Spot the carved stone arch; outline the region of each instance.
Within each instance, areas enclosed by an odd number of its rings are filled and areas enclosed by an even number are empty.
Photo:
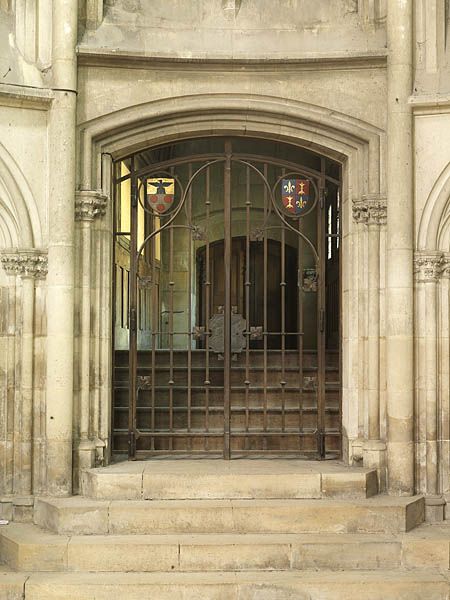
[[[150,147],[196,137],[217,136],[244,136],[288,143],[311,150],[340,162],[343,168],[342,221],[343,236],[342,251],[342,293],[343,401],[342,422],[344,441],[344,459],[350,461],[362,459],[359,425],[364,417],[361,413],[361,396],[367,386],[364,363],[360,358],[361,346],[366,338],[360,323],[367,323],[366,307],[358,301],[361,284],[358,274],[363,267],[364,252],[355,252],[354,248],[363,245],[360,228],[352,218],[353,201],[366,197],[382,198],[385,194],[385,131],[356,117],[304,102],[268,96],[244,94],[200,94],[159,100],[128,107],[80,124],[78,128],[78,187],[80,191],[94,191],[112,192],[110,161]],[[110,316],[104,308],[110,302],[112,281],[108,270],[98,265],[96,271],[103,290],[104,304],[93,308],[103,315],[104,330],[101,339],[106,341],[97,355],[108,357],[111,366]],[[110,390],[105,383],[101,398],[102,407],[99,413],[109,415]],[[104,254],[111,263],[111,237],[104,236]],[[105,421],[100,438],[107,439],[110,423]],[[109,202],[105,227],[111,222],[113,205]],[[380,244],[380,253],[384,251],[384,246]]]
[[[359,188],[361,194],[378,193],[385,178],[382,172],[385,134],[381,129],[354,117],[304,102],[281,99],[276,97],[241,94],[206,94],[163,99],[129,107],[94,119],[80,125],[80,189],[94,189],[102,184],[98,179],[102,151],[118,156],[175,139],[211,135],[245,135],[294,143],[344,163],[351,157],[359,163],[361,168],[354,171],[356,179],[351,184],[352,189]]]
[[[429,195],[424,208],[419,227],[417,244],[418,250],[440,250],[449,251],[448,240],[448,222],[450,207],[450,161],[437,179]]]
[[[40,219],[35,199],[22,171],[5,147],[0,142],[0,220],[2,221],[3,243],[7,243],[12,246],[27,248],[40,247],[42,243],[42,233]]]

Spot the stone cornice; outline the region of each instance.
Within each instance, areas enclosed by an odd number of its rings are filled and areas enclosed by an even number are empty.
[[[83,190],[83,191],[76,191],[75,208],[75,219],[78,221],[92,221],[97,217],[103,216],[106,212],[107,200],[107,196],[100,191]]]
[[[49,109],[54,98],[53,91],[47,88],[42,88],[3,83],[0,86],[0,106],[7,106],[25,108],[30,108],[40,110],[47,110]]]
[[[4,269],[8,275],[36,278],[43,278],[47,275],[48,267],[47,254],[41,250],[33,249],[29,250],[2,251],[0,255],[0,261]]]
[[[189,56],[179,56],[168,54],[153,54],[105,49],[79,45],[77,49],[78,62],[80,66],[139,68],[160,69],[165,71],[170,70],[185,70],[227,71],[241,70],[270,72],[289,71],[316,71],[320,69],[334,70],[386,68],[387,62],[387,51],[383,49],[379,51],[318,53],[301,55],[294,57],[275,58],[267,56],[249,58],[245,57],[200,55],[195,57]]]
[[[352,209],[353,215],[353,219],[358,223],[362,223],[368,225],[385,225],[387,218],[387,202],[385,196],[377,194],[372,194],[368,195],[364,195],[360,200],[353,200],[353,205]]]
[[[443,253],[438,251],[419,251],[415,253],[414,260],[414,271],[417,282],[437,282],[443,274],[445,262]]]
[[[448,114],[450,111],[450,94],[438,94],[420,95],[412,95],[409,99],[409,103],[412,107],[415,114],[417,115]]]

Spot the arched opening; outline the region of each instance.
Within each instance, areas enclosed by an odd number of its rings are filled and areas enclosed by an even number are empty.
[[[210,137],[183,141],[146,150],[115,162],[115,270],[113,452],[139,456],[178,453],[222,454],[226,457],[264,453],[326,458],[340,456],[341,440],[340,310],[339,305],[341,174],[340,164],[310,151],[288,144],[241,137]]]

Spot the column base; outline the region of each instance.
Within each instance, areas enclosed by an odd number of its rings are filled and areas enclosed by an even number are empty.
[[[363,461],[363,450],[364,440],[361,438],[357,438],[350,441],[351,460],[351,464],[357,466],[361,466],[361,462]]]
[[[433,523],[443,521],[445,518],[446,501],[443,496],[435,495],[431,495],[429,496],[425,496],[425,521]]]
[[[380,493],[386,491],[386,443],[380,440],[365,440],[363,446],[363,466],[367,468],[373,468],[377,469],[378,479],[378,489]]]
[[[106,448],[106,443],[102,440],[100,438],[96,438],[94,441],[96,453],[95,456],[95,465],[96,467],[105,466],[106,462],[105,452]]]
[[[78,442],[74,454],[73,492],[74,494],[79,493],[81,474],[85,469],[93,468],[95,466],[96,446],[95,441],[87,439],[83,439]]]

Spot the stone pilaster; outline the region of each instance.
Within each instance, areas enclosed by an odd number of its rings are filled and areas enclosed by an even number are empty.
[[[52,166],[49,172],[49,196],[50,200],[49,221],[47,296],[47,372],[46,411],[47,493],[57,496],[72,494],[74,343],[74,206],[75,200],[77,70],[76,50],[78,21],[77,3],[72,0],[60,0],[52,3],[52,59],[51,82],[54,97],[48,120],[49,162]]]
[[[106,214],[107,198],[100,190],[83,190],[76,192],[75,200],[75,219],[80,232],[79,263],[81,265],[79,306],[80,324],[79,355],[77,362],[79,366],[79,404],[78,408],[79,422],[79,438],[76,443],[74,478],[74,491],[77,491],[80,471],[95,466],[97,447],[100,440],[97,439],[97,428],[94,423],[96,410],[91,400],[90,378],[91,352],[91,329],[92,245],[92,224],[96,218],[102,217]]]
[[[418,484],[420,491],[426,494],[426,520],[431,521],[443,520],[445,501],[440,493],[439,476],[438,436],[439,424],[438,397],[438,284],[443,272],[444,258],[441,252],[422,252],[415,253],[414,265],[416,288],[417,321],[416,325],[417,357],[416,367],[418,408],[416,417],[419,424],[418,447],[417,451],[419,480]]]
[[[386,485],[385,458],[386,443],[380,439],[380,315],[380,228],[386,224],[387,212],[386,196],[378,194],[364,195],[361,200],[353,201],[353,217],[356,222],[366,226],[368,241],[368,254],[366,262],[368,271],[368,288],[367,292],[368,302],[367,320],[368,324],[368,340],[367,344],[368,360],[367,391],[368,428],[367,437],[363,445],[363,463],[365,467],[377,468],[380,489],[384,490]]]
[[[33,368],[35,281],[45,277],[47,273],[47,256],[43,251],[32,249],[3,252],[0,257],[0,262],[8,275],[22,278],[22,293],[20,355],[20,402],[16,404],[16,419],[19,429],[14,433],[18,436],[14,451],[15,459],[14,493],[28,495],[33,494],[33,441],[36,437],[36,429],[38,425],[32,417],[36,411],[34,405],[34,377]]]
[[[387,210],[386,315],[386,353],[388,490],[391,495],[409,496],[415,493],[414,427],[414,311],[413,250],[414,246],[413,159],[412,145],[413,141],[412,110],[409,101],[413,88],[413,0],[389,0],[387,16],[388,60],[387,79],[388,83],[387,106],[388,125],[387,130],[387,187],[388,193]]]

